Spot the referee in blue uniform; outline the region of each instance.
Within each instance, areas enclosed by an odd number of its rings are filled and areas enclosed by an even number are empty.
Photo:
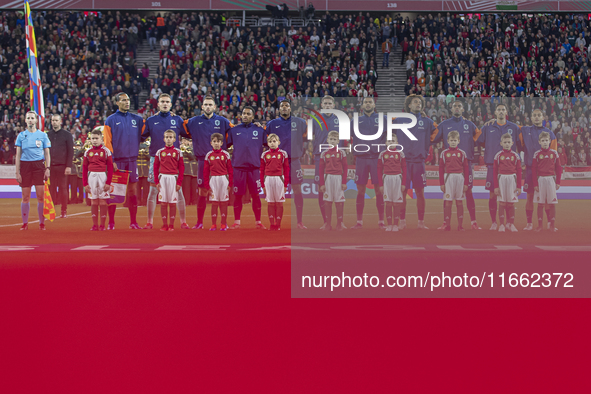
[[[28,230],[28,224],[29,218],[31,187],[35,186],[36,195],[38,203],[37,208],[40,224],[39,226],[40,230],[45,230],[43,211],[44,187],[44,181],[49,178],[50,156],[49,148],[52,146],[47,134],[38,129],[38,115],[33,111],[28,111],[25,120],[27,129],[18,134],[15,145],[17,150],[16,155],[16,178],[22,189],[21,213],[23,224],[20,230]]]

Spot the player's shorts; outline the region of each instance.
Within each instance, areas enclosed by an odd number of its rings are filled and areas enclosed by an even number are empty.
[[[90,187],[91,191],[87,198],[92,199],[110,199],[110,192],[105,192],[104,187],[106,183],[107,177],[106,173],[102,172],[89,172],[88,177],[88,184]]]
[[[115,160],[115,164],[116,164],[118,170],[122,170],[130,172],[129,173],[129,183],[137,183],[139,179],[138,175],[137,162],[138,161],[119,161]]]
[[[28,188],[39,185],[44,185],[45,164],[43,159],[38,161],[21,161],[20,174],[23,181],[19,184],[23,188]]]
[[[383,175],[384,199],[385,202],[395,202],[393,203],[403,202],[403,194],[401,189],[402,185],[402,175],[400,174],[398,175]]]
[[[228,176],[225,175],[221,176],[211,176],[209,180],[209,186],[212,192],[210,195],[209,200],[215,202],[225,202],[229,200],[229,194],[228,190],[229,182]]]
[[[555,176],[544,176],[542,177],[538,177],[538,182],[539,192],[534,192],[534,202],[542,204],[558,204],[556,189],[556,183]],[[533,184],[532,187],[533,190]]]
[[[510,203],[518,203],[518,195],[514,192],[518,187],[516,181],[516,174],[510,174],[506,175],[502,174],[498,175],[499,180],[499,184],[500,196],[497,197],[497,201],[501,202]]]
[[[319,184],[320,178],[320,173],[319,169],[320,163],[320,156],[315,156],[314,159],[315,167],[314,182],[315,184]]]
[[[234,175],[233,179],[234,187],[234,194],[239,195],[246,195],[247,188],[252,196],[258,195],[261,188],[260,179],[260,171],[257,169],[249,170],[234,168]]]
[[[446,201],[462,200],[466,197],[463,190],[465,178],[463,174],[455,173],[445,174],[445,192],[443,196],[443,200]]]
[[[356,168],[355,183],[358,185],[365,186],[368,182],[370,176],[371,178],[373,186],[374,185],[378,184],[378,158],[373,158],[356,157]]]
[[[325,192],[323,198],[324,201],[337,202],[345,202],[345,195],[342,189],[342,182],[343,176],[341,175],[325,174]]]
[[[485,189],[490,191],[494,190],[494,165],[491,165],[487,164],[487,171]]]
[[[161,186],[160,191],[158,197],[158,201],[165,203],[178,203],[178,196],[179,192],[176,191],[177,180],[178,176],[169,174],[159,174],[159,183]]]
[[[203,187],[204,183],[204,158],[200,158],[196,161],[198,162],[197,179],[197,184],[198,188],[199,188]]]
[[[270,203],[285,202],[285,189],[284,180],[283,176],[265,176],[264,184],[266,191],[266,201]]]
[[[291,159],[289,160],[290,172],[290,178],[291,184],[302,184],[304,179],[303,172],[301,165],[300,159],[299,158],[297,159]]]
[[[476,164],[475,162],[469,162],[470,171],[469,174],[468,184],[468,188],[471,189],[473,188],[474,174],[474,168]]]
[[[417,163],[407,163],[407,171],[406,182],[405,186],[407,190],[412,189],[424,189],[427,185],[425,166],[425,162]]]
[[[525,182],[523,186],[523,191],[527,193],[528,192],[532,192],[534,191],[533,180],[533,171],[531,167],[532,166],[526,166],[526,173]]]
[[[154,167],[155,157],[153,157],[151,156],[150,158],[148,175],[147,180],[150,183],[155,183],[154,172]]]

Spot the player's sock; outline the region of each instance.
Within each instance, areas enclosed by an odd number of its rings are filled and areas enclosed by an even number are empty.
[[[167,204],[169,207],[169,226],[174,226],[175,219],[176,215],[176,204]]]
[[[38,202],[37,209],[38,207],[38,213],[40,224],[44,224],[45,220],[45,218],[43,215],[43,202]]]
[[[92,204],[94,205],[91,205],[91,213],[93,224],[94,226],[98,226],[98,221],[99,207],[100,206]]]
[[[235,195],[234,202],[234,211],[235,221],[239,224],[241,213],[243,206],[242,200],[243,196],[244,195]]]
[[[283,203],[276,203],[276,210],[275,223],[277,227],[280,227],[281,226],[281,222],[283,215]]]
[[[362,194],[358,193],[356,199],[356,206],[357,220],[358,222],[362,220],[363,218],[363,214],[365,198],[364,194]]]
[[[176,205],[178,209],[181,220],[181,223],[186,223],[186,203],[182,189],[178,192],[178,200]]]
[[[379,221],[383,223],[384,219],[384,199],[383,194],[379,193],[376,193],[376,206],[378,211]]]
[[[206,196],[200,196],[198,197],[197,210],[197,215],[198,217],[197,222],[198,224],[202,224],[207,204]],[[241,197],[243,196],[235,196],[235,201],[240,197],[240,204],[242,204],[242,202]],[[236,206],[236,201],[235,204]]]
[[[511,224],[515,223],[514,222],[515,212],[515,208],[514,204],[510,204],[506,207],[507,215],[507,222]]]
[[[296,210],[297,218],[298,223],[302,223],[303,219],[303,208],[304,204],[303,195],[300,191],[300,193],[293,193],[294,201]]]
[[[501,225],[505,224],[505,218],[507,210],[507,209],[506,205],[502,204],[500,204],[499,209],[499,225]]]
[[[166,203],[162,203],[161,206],[161,215],[163,223],[163,226],[167,226],[168,225],[167,220],[167,205]]]
[[[526,209],[526,213],[527,221],[528,224],[531,224],[533,220],[533,209],[530,210]]]
[[[473,196],[472,189],[468,189],[466,192],[466,202],[467,208],[469,212],[470,218],[472,222],[476,221],[476,210],[475,201]]]
[[[220,204],[221,222],[222,225],[226,225],[227,223],[227,212],[228,202],[221,202]]]
[[[275,203],[268,203],[268,215],[271,227],[275,225],[275,212],[276,210]]]
[[[543,226],[543,222],[544,208],[542,204],[538,204],[537,214],[538,218],[538,226],[541,228]]]
[[[318,201],[321,213],[324,223],[327,223],[326,216],[325,207],[326,209],[325,203],[323,199],[323,194],[319,192],[318,197]]]
[[[341,203],[336,203],[337,223],[337,228],[340,228],[342,224],[343,220],[344,212],[344,202],[339,202]]]
[[[459,202],[456,203],[457,213],[458,225],[459,227],[463,227],[463,221],[464,209],[463,205],[460,200]]]
[[[107,217],[108,205],[104,204],[102,204],[98,207],[100,207],[100,225],[104,227],[105,225],[106,219]]]
[[[30,203],[26,202],[28,203],[21,203],[21,211],[22,221],[24,224],[28,223],[30,207]]]
[[[394,225],[398,225],[400,217],[400,211],[402,207],[402,204],[398,203],[394,203],[393,210],[393,223]]]
[[[424,195],[420,196],[417,196],[417,203],[418,219],[419,221],[423,221],[424,220],[425,210],[426,204]]]
[[[447,201],[445,201],[444,208],[444,221],[447,227],[451,225],[452,205]]]
[[[254,214],[256,223],[261,221],[261,216],[262,204],[259,196],[258,194],[256,195],[251,195],[252,201],[252,207]]]
[[[211,211],[212,225],[216,225],[217,221],[218,204],[217,202],[213,202],[211,207]]]
[[[385,207],[387,224],[390,226],[392,225],[393,217],[393,203],[391,202],[386,202],[386,206]]]
[[[117,206],[114,204],[108,206],[109,225],[114,225],[115,223],[115,214]]]
[[[550,207],[548,211],[550,216],[551,229],[554,229],[555,227],[555,205],[551,204],[550,203]]]
[[[147,201],[147,223],[152,224],[153,224],[153,220],[157,203],[158,189],[154,186],[150,186]]]
[[[493,223],[497,222],[496,215],[497,217],[497,202],[496,197],[492,198],[489,198],[489,212]]]
[[[128,207],[130,214],[130,219],[131,223],[137,223],[137,197],[136,195],[133,195],[129,196],[129,207]]]
[[[546,211],[547,221],[550,222],[550,216],[549,209],[546,209]]]
[[[325,212],[326,224],[327,222],[329,226],[331,225],[332,207],[332,202],[328,201],[326,202],[325,203]]]

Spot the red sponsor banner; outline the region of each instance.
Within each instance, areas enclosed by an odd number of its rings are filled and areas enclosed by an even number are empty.
[[[585,2],[577,1],[527,1],[523,0],[505,1],[428,1],[398,1],[388,0],[358,1],[348,0],[342,1],[328,0],[321,2],[314,2],[314,7],[319,11],[390,11],[394,12],[407,11],[485,12],[508,11],[557,12],[555,11],[572,12],[588,11],[588,6]],[[102,10],[121,10],[125,9],[134,10],[207,10],[266,11],[264,2],[257,2],[242,0],[162,0],[158,1],[146,0],[130,0],[123,3],[113,0],[77,0],[64,1],[58,0],[30,0],[30,9],[51,9]],[[18,0],[0,0],[0,9],[22,9],[23,2]],[[298,1],[285,1],[291,11],[295,11],[300,6],[308,7],[308,0]]]

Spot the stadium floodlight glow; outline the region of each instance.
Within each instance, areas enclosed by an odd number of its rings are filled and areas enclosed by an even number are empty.
[[[408,130],[417,124],[417,119],[415,115],[411,113],[400,113],[388,112],[386,116],[387,120],[387,139],[392,140],[392,131],[396,129],[403,131],[411,141],[417,141],[417,138]],[[320,113],[325,114],[334,114],[338,123],[339,140],[351,140],[351,135],[350,120],[347,114],[341,110],[333,109],[321,109]],[[373,135],[364,135],[360,133],[358,123],[358,112],[354,113],[353,126],[354,133],[359,139],[367,141],[376,140],[380,138],[383,132],[383,113],[379,113],[379,118],[378,131]],[[313,119],[308,119],[307,126],[307,140],[313,140]],[[314,110],[315,114],[319,116],[328,131],[332,131],[323,116]],[[410,119],[411,123],[393,123],[395,118],[403,118]],[[337,126],[335,122],[334,127]]]

